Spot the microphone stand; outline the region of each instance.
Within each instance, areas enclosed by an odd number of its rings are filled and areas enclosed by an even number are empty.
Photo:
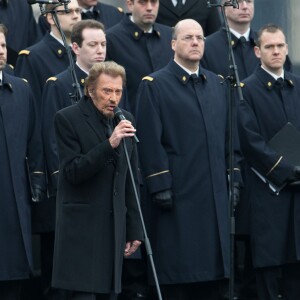
[[[236,116],[236,112],[234,109],[234,103],[233,92],[235,88],[237,88],[238,96],[238,101],[243,101],[243,96],[240,83],[237,65],[236,64],[234,54],[232,48],[232,43],[231,34],[225,12],[225,7],[230,6],[238,9],[239,8],[238,4],[236,0],[230,0],[220,4],[211,4],[210,1],[207,1],[207,7],[220,7],[223,18],[228,41],[229,55],[229,76],[224,79],[223,83],[228,80],[230,84],[228,91],[229,99],[229,110],[228,114],[229,124],[229,206],[228,213],[229,217],[230,229],[230,263],[229,286],[229,300],[234,300],[235,272],[234,266],[235,264],[235,218],[234,195],[234,174],[233,176],[234,168],[234,120]]]
[[[158,297],[159,300],[162,300],[162,296],[161,293],[157,276],[156,269],[154,263],[152,250],[149,238],[148,237],[146,229],[142,212],[136,187],[132,170],[130,161],[126,144],[125,139],[122,140],[122,141],[125,153],[131,179],[132,184],[134,191],[135,198],[139,213],[140,219],[141,219],[142,227],[145,239],[145,246],[148,258],[149,258],[150,263],[153,274],[154,279],[157,293]]]
[[[68,5],[70,1],[66,0],[66,1],[61,0],[58,4],[54,6],[54,9],[48,11],[44,9],[42,4],[39,4],[41,13],[43,15],[49,13],[51,13],[54,22],[61,35],[63,43],[67,53],[69,62],[69,66],[71,74],[72,80],[72,85],[75,89],[75,93],[73,94],[70,93],[69,96],[72,104],[76,104],[80,99],[83,95],[76,75],[74,61],[72,55],[71,50],[68,44],[67,45],[66,37],[64,33],[61,28],[57,15],[57,10],[56,12],[55,8],[59,6],[64,5],[64,10],[67,14],[69,12]]]

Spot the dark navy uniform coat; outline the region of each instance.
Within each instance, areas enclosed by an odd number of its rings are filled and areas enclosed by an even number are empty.
[[[45,190],[45,178],[42,147],[35,106],[29,84],[18,78],[7,74],[3,71],[3,84],[0,88],[0,176],[0,191],[1,195],[0,208],[0,280],[15,280],[28,278],[33,266],[32,254],[31,229],[31,198],[28,172],[30,174],[31,184],[33,188],[38,187]],[[25,159],[28,156],[28,169]]]
[[[66,69],[69,65],[69,60],[66,51],[65,47],[54,38],[48,33],[43,38],[41,41],[25,50],[20,51],[16,66],[15,71],[16,76],[25,77],[23,78],[27,79],[31,86],[37,102],[40,108],[42,101],[42,91],[45,84],[48,78],[55,75],[60,73]]]
[[[8,29],[8,34],[6,40],[8,48],[8,63],[15,65],[17,54],[20,50],[24,49],[34,44],[41,38],[41,34],[36,23],[33,13],[32,8],[26,1],[14,0],[9,0],[7,5],[4,4],[0,5],[0,23],[4,24]]]
[[[78,104],[66,108],[56,113],[55,125],[60,163],[60,170],[57,200],[57,221],[54,258],[53,281],[54,287],[72,290],[101,293],[121,292],[121,275],[125,241],[142,240],[143,236],[132,183],[130,178],[122,142],[116,151],[111,146],[105,134],[103,123],[103,116],[96,109],[89,98],[84,97]],[[125,139],[135,182],[137,184],[137,149],[133,138]],[[132,115],[123,110],[125,118],[133,122]],[[115,125],[117,120],[113,119]]]
[[[244,81],[243,93],[245,101],[241,102],[240,109],[238,114],[240,138],[243,153],[249,166],[254,168],[276,186],[281,186],[291,173],[293,166],[267,145],[268,141],[289,121],[300,130],[300,77],[285,71],[285,84],[280,93],[276,91],[273,77],[259,67],[254,74]],[[289,262],[294,262],[300,259],[300,192],[296,192],[287,186],[276,196],[269,188],[252,170],[248,168],[246,183],[249,187],[249,195],[251,206],[251,232],[253,260],[255,267],[277,266]]]
[[[107,29],[115,25],[120,22],[120,21],[124,16],[125,15],[122,8],[118,7],[118,8],[108,4],[98,2],[96,6],[93,8],[93,12],[89,15],[85,13],[82,12],[81,17],[82,15],[82,20],[89,19],[94,19],[102,23],[105,27],[105,29]],[[48,31],[49,31],[49,25],[45,17],[41,15],[39,18],[38,23],[41,30],[44,34]]]
[[[228,41],[226,32],[224,28],[221,28],[220,30],[209,36],[207,38],[205,42],[205,52],[203,57],[201,61],[201,65],[205,68],[211,71],[224,77],[228,76],[229,74],[233,75],[233,71],[229,69],[229,56]],[[240,80],[244,79],[249,76],[254,72],[260,61],[256,56],[254,52],[255,40],[257,37],[257,33],[250,29],[249,41],[243,45],[239,39],[233,34],[231,34],[233,52],[238,70],[239,78]],[[291,71],[292,67],[291,63],[288,58],[285,65],[285,70]]]
[[[128,98],[132,113],[135,109],[136,93],[139,85],[143,77],[167,65],[173,55],[173,51],[171,48],[171,28],[160,24],[155,23],[153,27],[153,34],[145,33],[126,16],[119,24],[110,29],[106,32],[107,44],[107,60],[112,60],[123,66],[126,71],[126,85],[128,93]]]
[[[138,94],[137,117],[137,133],[140,140],[139,151],[142,170],[149,194],[168,189],[172,189],[174,206],[170,212],[162,211],[149,200],[148,207],[150,236],[160,284],[184,283],[217,280],[223,278],[228,275],[229,267],[229,250],[227,176],[226,166],[227,106],[226,92],[217,76],[211,72],[203,69],[195,88],[187,73],[172,60],[166,67],[144,78],[140,86]]]
[[[197,21],[201,25],[206,36],[211,34],[219,29],[221,25],[219,14],[217,9],[213,8],[207,8],[207,0],[186,0],[186,3],[180,11],[173,5],[172,1],[168,0],[159,0],[159,9],[157,18],[156,22],[167,25],[172,27],[175,26],[178,21],[185,19],[193,19]],[[211,3],[216,3],[216,1],[212,0]]]

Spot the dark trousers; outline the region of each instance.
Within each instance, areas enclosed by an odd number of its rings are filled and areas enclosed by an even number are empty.
[[[176,284],[165,285],[161,285],[161,290],[163,300],[196,300],[194,299],[201,300],[218,300],[222,299],[221,294],[221,289],[226,281],[221,280],[219,281],[200,282],[196,283]],[[158,299],[156,295],[150,299]],[[155,291],[152,293],[155,294]]]
[[[51,287],[52,276],[53,262],[54,246],[54,242],[55,236],[54,231],[50,232],[40,233],[41,249],[41,254],[40,252],[41,260],[41,282],[43,295],[43,299],[48,300],[66,300],[67,294],[66,296],[66,291],[60,289],[56,289]]]
[[[282,284],[284,300],[289,300],[300,299],[300,263],[296,263],[298,264],[288,264],[282,267]]]
[[[93,293],[81,292],[74,291],[70,293],[70,298],[67,300],[115,300],[117,299],[117,295],[115,294],[97,294]]]
[[[3,300],[20,300],[21,298],[21,289],[23,281],[24,280],[12,280],[10,281],[0,281],[0,299]]]

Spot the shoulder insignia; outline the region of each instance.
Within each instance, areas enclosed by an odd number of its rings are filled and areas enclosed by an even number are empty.
[[[153,81],[154,79],[155,78],[148,76],[146,76],[141,79],[144,80]]]
[[[27,83],[28,83],[28,80],[24,78],[22,78],[23,81]]]
[[[30,51],[28,50],[21,50],[18,55],[29,55],[30,53]]]
[[[46,82],[51,81],[56,81],[57,79],[57,77],[51,77],[47,79]]]
[[[123,8],[119,7],[117,7],[118,11],[121,13],[125,12],[124,11]]]

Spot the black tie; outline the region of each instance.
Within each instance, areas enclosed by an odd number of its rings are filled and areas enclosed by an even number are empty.
[[[199,83],[199,76],[198,78],[197,74],[194,73],[190,75],[190,80],[195,84]]]
[[[240,42],[243,48],[245,48],[247,43],[247,41],[245,37],[243,36],[242,35],[239,39]]]
[[[284,79],[280,77],[275,81],[275,86],[279,88],[279,89],[283,89],[284,85]]]
[[[82,19],[95,19],[95,16],[94,12],[93,12],[89,10],[87,11],[82,13]]]
[[[181,12],[181,11],[183,7],[183,5],[182,0],[177,0],[177,3],[176,8],[177,12]]]

